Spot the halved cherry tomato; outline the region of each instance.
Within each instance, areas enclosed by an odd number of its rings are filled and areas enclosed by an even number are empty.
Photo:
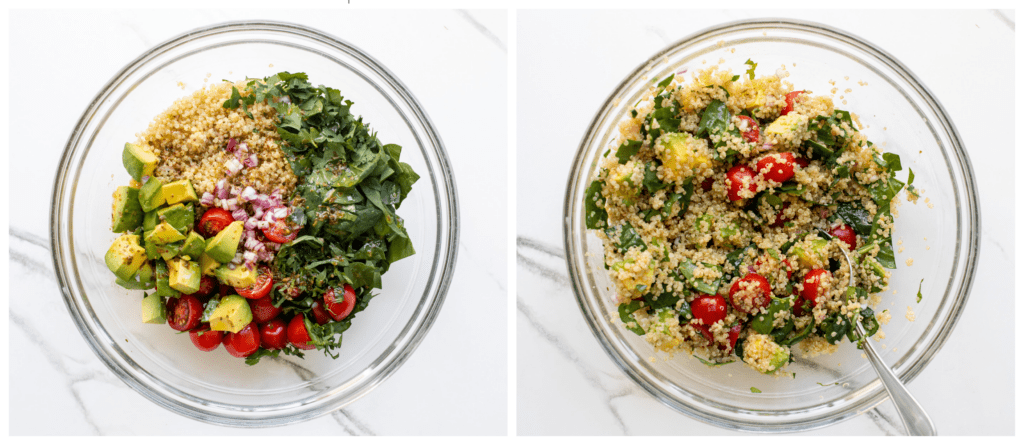
[[[803,288],[801,292],[801,297],[810,303],[811,307],[816,307],[819,302],[818,299],[823,296],[825,291],[829,288],[831,278],[831,274],[828,270],[820,269],[813,269],[806,274],[803,280]]]
[[[338,301],[333,288],[328,289],[324,296],[325,307],[330,315],[335,321],[339,321],[347,317],[352,311],[356,303],[355,290],[348,284],[344,285],[343,297],[341,301]]]
[[[766,278],[756,273],[750,273],[734,283],[731,287],[729,293],[730,301],[735,309],[749,314],[760,308],[767,307],[771,300],[771,287]]]
[[[748,142],[756,144],[760,142],[760,128],[756,120],[748,116],[744,116],[740,115],[742,116],[738,116],[739,119],[746,122],[747,126],[747,130],[742,132],[743,138]]]
[[[301,314],[296,314],[289,323],[287,329],[287,335],[288,341],[296,347],[305,350],[314,349],[316,346],[309,343],[310,339],[305,323],[305,317]]]
[[[809,165],[809,160],[806,158],[801,157],[797,157],[794,161],[795,164],[800,166],[802,168],[807,168]]]
[[[728,354],[732,352],[738,340],[739,335],[743,327],[740,323],[734,325],[729,329],[728,333],[728,337],[729,345],[719,344],[719,349],[724,350]]]
[[[749,190],[752,194],[757,192],[757,186],[755,178],[755,172],[749,167],[740,163],[728,170],[726,177],[726,182],[728,186],[728,198],[732,201],[737,201],[745,198],[740,195],[741,190]]]
[[[259,348],[261,340],[259,328],[256,323],[251,322],[237,333],[227,332],[223,341],[225,349],[233,356],[241,358],[249,356]]]
[[[315,322],[320,325],[326,324],[331,321],[331,317],[327,310],[324,307],[322,301],[314,301],[311,307]]]
[[[798,294],[800,293],[793,291],[797,294],[793,304],[793,314],[798,317],[804,316],[808,312],[814,307],[811,303]]]
[[[208,324],[203,324],[189,331],[189,335],[192,342],[197,348],[203,351],[211,351],[216,349],[222,342],[224,332],[211,330]]]
[[[217,234],[234,221],[231,213],[226,210],[219,208],[211,208],[204,213],[200,220],[198,230],[201,234],[208,238]]]
[[[842,224],[832,228],[829,232],[832,236],[836,237],[846,245],[848,250],[852,250],[856,248],[856,234],[850,226],[845,224]]]
[[[234,287],[221,283],[219,284],[218,292],[221,298],[230,295],[235,295],[236,291]]]
[[[262,230],[263,234],[271,241],[276,243],[283,244],[291,241],[298,237],[299,228],[293,226],[284,221],[278,220],[268,227]]]
[[[713,177],[709,177],[702,181],[701,186],[702,190],[706,192],[710,191],[713,187],[714,179]]]
[[[775,217],[775,221],[769,226],[776,228],[784,226],[786,222],[788,222],[792,219],[787,217],[784,214],[785,210],[790,206],[790,202],[784,202],[782,206],[779,210]]]
[[[786,106],[783,109],[780,114],[780,116],[784,116],[788,114],[793,111],[794,102],[796,97],[805,91],[792,91],[794,92],[787,93],[785,97]]]
[[[175,302],[168,304],[174,306],[168,313],[168,324],[174,329],[182,332],[191,330],[199,325],[201,316],[203,311],[203,305],[197,298],[191,295],[183,295],[177,298]]]
[[[218,283],[216,279],[210,276],[205,276],[205,275],[201,277],[199,290],[192,294],[190,294],[199,298],[206,297],[212,294],[217,287]]]
[[[794,177],[794,168],[795,158],[792,152],[783,152],[783,153],[769,154],[757,161],[756,168],[757,172],[764,178],[780,184]]]
[[[778,262],[771,262],[769,254],[764,254],[755,261],[754,266],[754,272],[764,275],[775,272],[771,270],[772,266],[769,266],[769,270],[765,270],[765,264],[774,265]],[[791,279],[793,271],[791,264],[785,257],[781,262],[781,268],[787,273],[787,280]]]
[[[691,311],[694,319],[699,319],[704,326],[709,326],[725,318],[727,314],[727,308],[725,299],[718,295],[710,295],[704,294],[699,296],[690,303]]]
[[[288,343],[287,334],[287,325],[281,320],[276,318],[264,323],[259,324],[260,336],[262,347],[266,349],[281,349]]]
[[[268,296],[248,302],[253,316],[253,321],[260,323],[265,323],[275,318],[279,314],[281,313],[281,309],[273,305],[272,297],[268,295]]]
[[[708,344],[714,343],[714,337],[710,331],[706,326],[700,324],[695,321],[691,321],[689,324],[694,330],[698,332],[707,340]]]
[[[256,281],[250,286],[242,288],[236,287],[234,288],[239,295],[247,299],[259,299],[267,296],[270,292],[274,282],[273,277],[273,273],[269,267],[260,265],[257,269],[257,274]]]

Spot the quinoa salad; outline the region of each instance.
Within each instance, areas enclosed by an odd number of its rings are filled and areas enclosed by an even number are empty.
[[[899,155],[883,152],[859,131],[864,128],[856,114],[835,108],[831,98],[801,90],[777,76],[755,76],[756,63],[747,60],[748,70],[739,76],[715,66],[685,76],[686,70],[653,83],[618,126],[618,135],[599,162],[597,172],[585,193],[586,226],[603,241],[603,263],[618,299],[618,315],[625,328],[643,337],[660,352],[690,354],[711,367],[739,361],[762,373],[780,376],[798,349],[804,357],[833,353],[843,341],[863,345],[853,323],[861,319],[867,336],[883,337],[879,324],[889,320],[889,314],[874,312],[896,266],[892,242],[894,216],[898,216],[896,195],[906,187],[908,199],[916,199],[911,170],[905,183],[895,177],[902,168]],[[851,269],[843,252],[848,252],[857,286],[849,286]]]
[[[263,358],[284,354],[303,357],[305,350],[316,349],[335,359],[343,334],[382,287],[381,277],[393,263],[416,253],[401,217],[396,213],[419,177],[408,164],[400,161],[401,146],[381,143],[365,121],[351,113],[353,103],[344,99],[338,89],[310,84],[306,74],[282,72],[266,78],[212,84],[174,102],[123,148],[122,163],[132,179],[113,193],[111,229],[117,236],[103,258],[119,286],[140,292],[141,321],[185,332],[198,349],[211,352],[223,344],[225,351],[253,366]]]

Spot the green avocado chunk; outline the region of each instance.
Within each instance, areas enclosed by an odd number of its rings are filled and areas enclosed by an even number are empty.
[[[183,244],[183,240],[171,243],[165,244],[155,244],[154,247],[158,255],[166,261],[179,255],[181,252]]]
[[[183,235],[167,222],[161,222],[146,236],[145,240],[147,243],[160,244],[166,244],[182,240],[186,237]]]
[[[815,239],[806,241],[802,243],[798,243],[792,247],[789,254],[796,255],[801,265],[809,269],[820,268],[827,264],[828,259],[826,253],[826,249],[828,241],[821,239]]]
[[[158,160],[157,156],[147,147],[126,142],[122,156],[123,165],[134,180],[141,182],[143,176],[152,176]]]
[[[130,234],[119,236],[114,242],[105,255],[105,262],[108,268],[119,278],[125,280],[130,280],[140,268],[146,260],[146,253],[144,248],[140,244],[138,235]]]
[[[180,203],[156,211],[158,220],[169,224],[176,230],[181,233],[186,233],[191,230],[194,224],[195,216],[194,206],[191,204],[185,205]]]
[[[153,266],[149,262],[145,262],[133,276],[131,279],[125,280],[121,278],[116,278],[115,283],[124,288],[135,290],[143,290],[152,289],[155,285]]]
[[[183,242],[180,254],[187,259],[194,261],[198,261],[200,257],[204,252],[206,243],[203,237],[194,231],[191,231]]]
[[[140,188],[138,195],[139,202],[143,211],[148,212],[158,208],[165,203],[165,200],[162,191],[162,182],[155,178],[151,178]]]
[[[216,269],[214,274],[219,281],[234,287],[248,287],[255,283],[256,279],[256,275],[255,271],[247,267],[241,265],[231,268],[231,265],[222,265]]]
[[[185,260],[180,258],[175,258],[166,261],[169,272],[169,284],[171,288],[185,294],[191,294],[199,291],[201,275],[198,262]]]
[[[169,183],[163,186],[163,195],[168,205],[171,205],[182,202],[198,201],[199,199],[189,179],[182,180]]]
[[[167,264],[161,260],[155,260],[154,271],[156,282],[156,296],[177,297],[181,294],[171,287],[169,281],[169,273]]]
[[[148,233],[155,229],[156,226],[160,221],[155,211],[147,211],[144,216],[142,226],[146,236]]]
[[[226,331],[237,333],[252,321],[252,313],[248,303],[245,299],[237,295],[230,295],[223,298],[210,315],[209,320],[211,330]]]
[[[128,186],[119,186],[113,195],[114,200],[112,211],[112,232],[119,233],[129,231],[134,231],[141,224],[143,217],[143,212],[138,200],[139,190]]]
[[[226,263],[230,261],[234,258],[244,227],[242,221],[234,221],[207,242],[205,252],[210,257],[220,263]]]
[[[141,306],[142,323],[161,324],[166,323],[166,306],[163,298],[156,294],[152,294],[143,298]]]

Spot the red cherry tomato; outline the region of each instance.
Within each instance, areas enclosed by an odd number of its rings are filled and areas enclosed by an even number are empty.
[[[268,227],[262,230],[267,239],[276,243],[283,244],[291,241],[298,237],[299,230],[300,229],[289,224],[284,221],[278,220]]]
[[[287,340],[296,347],[305,350],[314,349],[316,346],[309,343],[310,339],[307,329],[305,325],[305,320],[302,314],[297,314],[289,323],[287,327]]]
[[[197,298],[191,295],[183,295],[177,298],[175,302],[169,304],[174,307],[168,312],[168,324],[174,329],[182,332],[191,330],[199,325],[201,316],[203,311],[203,305]]]
[[[199,349],[203,351],[211,351],[216,349],[222,342],[223,332],[210,330],[209,324],[204,324],[189,331],[190,338],[193,344]]]
[[[739,116],[739,119],[746,122],[747,126],[747,130],[742,132],[743,138],[748,142],[756,144],[760,142],[760,129],[757,121],[752,118],[748,116]]]
[[[707,340],[708,344],[714,343],[714,337],[708,328],[705,326],[693,321],[689,323],[692,328],[698,332]]]
[[[709,326],[725,318],[727,314],[727,308],[725,299],[718,295],[708,295],[704,294],[699,296],[690,303],[691,311],[694,319],[699,319],[704,326]]]
[[[775,220],[770,226],[775,228],[784,227],[785,223],[790,221],[792,219],[785,216],[784,213],[786,209],[790,206],[790,202],[784,202],[782,206],[776,215]]]
[[[751,194],[751,198],[757,190],[757,185],[755,179],[755,173],[752,169],[745,165],[739,164],[728,170],[726,177],[726,183],[728,186],[728,196],[731,201],[736,201],[745,198],[740,195],[741,190],[748,190]]]
[[[805,91],[792,91],[794,92],[787,93],[785,97],[786,106],[785,106],[779,116],[784,116],[788,114],[793,111],[794,103],[796,97]]]
[[[204,213],[200,220],[198,230],[201,234],[208,238],[217,234],[234,221],[231,213],[226,210],[219,208],[211,208]]]
[[[794,289],[794,293],[797,294],[793,304],[793,314],[798,317],[804,316],[808,312],[813,308],[812,304],[801,296]]]
[[[797,159],[796,157],[794,163],[802,168],[807,168],[809,165],[809,161],[807,158],[799,157]]]
[[[743,326],[740,324],[736,324],[729,328],[728,335],[729,345],[721,344],[719,346],[720,349],[726,351],[727,354],[732,352],[738,340],[739,335],[742,330]]]
[[[709,177],[702,181],[701,186],[702,190],[706,192],[711,191],[712,187],[713,187],[714,179],[713,177]]]
[[[819,297],[823,297],[832,277],[829,271],[822,269],[813,269],[806,274],[803,281],[803,288],[801,292],[801,297],[810,303],[811,307],[817,307]]]
[[[317,324],[322,325],[327,323],[331,321],[331,316],[320,301],[314,301],[311,307],[313,316]]]
[[[343,297],[341,301],[338,301],[333,288],[329,289],[324,295],[325,307],[330,315],[335,321],[339,321],[347,317],[352,311],[356,303],[355,290],[348,284],[344,285]]]
[[[856,234],[850,226],[845,224],[840,225],[832,228],[829,232],[832,236],[836,237],[846,245],[848,250],[854,250],[856,247]]]
[[[219,283],[212,277],[203,275],[201,279],[199,288],[194,294],[189,294],[199,298],[209,297],[217,287]]]
[[[767,274],[775,271],[768,270],[764,270],[764,264],[768,262],[767,258],[768,258],[767,254],[758,258],[754,265],[754,269],[756,273],[763,274]],[[792,278],[793,270],[791,264],[787,259],[782,259],[782,269],[786,271],[787,276],[787,280]]]
[[[236,287],[234,288],[239,295],[247,299],[259,299],[267,296],[270,292],[274,283],[273,274],[270,268],[265,266],[261,266],[257,268],[257,277],[255,283],[247,287],[242,288]]]
[[[219,283],[218,292],[221,298],[230,295],[235,295],[236,293],[235,288],[231,286],[221,283]]]
[[[735,309],[749,314],[760,308],[767,307],[771,300],[771,287],[766,278],[756,273],[750,273],[734,283],[729,290],[730,301]]]
[[[783,152],[783,153],[769,154],[759,160],[756,165],[757,172],[759,172],[763,178],[773,181],[780,184],[794,177],[794,170],[795,158],[792,152]]]
[[[264,323],[259,324],[260,340],[263,348],[268,349],[281,349],[288,343],[287,334],[287,325],[281,319],[274,319]]]
[[[268,296],[248,302],[253,315],[253,321],[260,323],[265,323],[273,319],[281,313],[281,309],[273,305],[272,297],[268,295]]]
[[[257,324],[251,322],[237,333],[226,332],[223,342],[226,350],[233,356],[241,358],[249,356],[259,348],[261,340],[259,328]]]

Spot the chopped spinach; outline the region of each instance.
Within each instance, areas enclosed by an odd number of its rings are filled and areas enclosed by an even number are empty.
[[[623,253],[631,247],[638,247],[642,250],[646,250],[647,246],[639,235],[629,222],[625,222],[620,226],[614,227],[610,227],[605,230],[609,238],[613,237],[615,233],[619,233],[619,241],[616,245]]]
[[[679,268],[680,273],[684,276],[693,288],[700,292],[707,294],[716,294],[722,281],[722,277],[720,277],[713,282],[709,283],[703,279],[694,277],[694,272],[697,267],[695,264],[688,259],[684,259]],[[715,268],[721,272],[721,267],[705,263],[704,264],[705,267]]]
[[[640,141],[627,140],[616,150],[616,156],[620,164],[625,164],[630,158],[638,153],[642,145]]]
[[[620,304],[618,308],[620,319],[626,326],[627,329],[639,335],[644,335],[645,331],[640,327],[633,314],[635,312],[641,309],[644,303],[642,300],[633,300],[632,302]],[[630,323],[634,323],[632,327],[629,326]]]
[[[601,229],[607,226],[607,220],[608,216],[606,211],[603,206],[598,204],[598,200],[604,200],[601,191],[605,183],[600,180],[594,180],[585,191],[585,201],[586,227],[589,229]]]
[[[921,279],[921,281],[919,283],[919,288],[917,293],[916,302],[919,303],[920,303],[923,297],[922,294],[921,289],[923,285],[923,279]]]
[[[872,219],[870,213],[866,210],[857,202],[844,202],[842,201],[837,203],[836,214],[847,224],[853,229],[855,233],[865,238],[869,237],[872,225]]]

